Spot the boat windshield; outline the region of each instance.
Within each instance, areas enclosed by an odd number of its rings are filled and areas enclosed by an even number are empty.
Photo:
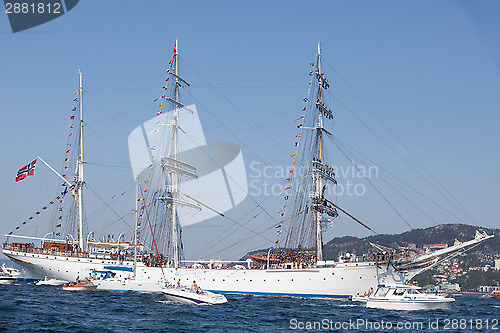
[[[383,287],[379,287],[376,292],[374,296],[381,297],[382,297],[386,296],[389,290],[389,288]]]
[[[401,289],[399,288],[395,290],[393,294],[396,296],[403,296],[405,293],[406,289]]]

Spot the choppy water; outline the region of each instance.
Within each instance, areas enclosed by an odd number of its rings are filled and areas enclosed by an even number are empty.
[[[443,311],[417,311],[409,312],[366,309],[358,303],[352,303],[346,300],[281,297],[264,297],[241,295],[226,295],[229,303],[215,306],[204,306],[186,305],[168,302],[161,294],[126,292],[75,292],[63,291],[60,287],[38,286],[28,283],[18,283],[11,285],[0,285],[0,331],[55,332],[194,332],[198,331],[221,332],[263,332],[304,331],[309,328],[325,331],[372,332],[376,331],[383,332],[500,332],[500,299],[485,299],[475,295],[459,295],[451,310]]]

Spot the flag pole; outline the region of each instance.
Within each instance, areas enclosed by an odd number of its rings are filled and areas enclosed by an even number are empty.
[[[70,185],[68,186],[74,186],[68,180],[61,175],[53,168],[39,156],[36,157],[41,161],[52,171],[66,183]]]
[[[84,155],[83,154],[83,129],[84,125],[83,118],[83,92],[82,77],[82,73],[79,69],[78,73],[79,75],[79,100],[80,122],[80,150],[79,155],[77,161],[77,170],[76,191],[74,191],[76,195],[77,213],[78,235],[78,239],[80,251],[85,251],[84,247],[83,226],[82,194],[82,188],[84,183],[83,174]]]

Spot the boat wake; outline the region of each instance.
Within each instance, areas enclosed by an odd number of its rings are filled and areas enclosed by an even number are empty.
[[[361,305],[359,304],[336,304],[333,306],[341,308],[346,308],[357,307]]]

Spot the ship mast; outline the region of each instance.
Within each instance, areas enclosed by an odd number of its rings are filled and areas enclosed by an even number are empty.
[[[186,86],[191,86],[188,82],[179,76],[178,47],[177,39],[174,50],[175,72],[169,69],[167,73],[175,79],[174,86],[174,98],[166,97],[165,100],[171,102],[175,106],[173,119],[171,123],[164,125],[172,127],[173,140],[173,148],[169,156],[161,156],[161,165],[163,169],[167,171],[168,179],[168,184],[165,191],[166,195],[159,198],[168,201],[167,207],[170,209],[170,220],[172,224],[172,254],[173,264],[175,268],[179,268],[180,258],[180,225],[178,221],[177,211],[177,207],[181,206],[193,208],[200,208],[192,203],[179,199],[179,184],[181,181],[181,176],[188,179],[198,178],[195,167],[184,162],[178,160],[179,128],[179,112],[181,109],[191,114],[194,112],[179,101],[179,88]]]
[[[322,233],[321,224],[322,214],[320,210],[316,210],[314,216],[316,227],[316,251],[317,261],[323,261],[323,248]],[[322,114],[323,113],[319,112],[317,122],[317,137],[318,147],[317,154],[319,162],[321,163],[322,155],[322,135],[323,123]],[[322,190],[322,179],[319,174],[313,174],[313,182],[316,193],[318,197]],[[317,63],[318,65],[318,73],[321,77],[321,62],[320,43],[318,43]],[[318,100],[321,105],[322,103],[322,86],[320,83],[318,86]]]
[[[338,216],[335,206],[329,203],[324,196],[324,192],[326,187],[325,182],[329,182],[336,185],[335,173],[332,167],[324,163],[323,158],[323,133],[331,134],[324,128],[324,119],[333,119],[332,111],[328,109],[323,100],[323,89],[328,89],[329,85],[328,81],[323,75],[321,71],[321,53],[320,44],[318,43],[316,78],[318,81],[318,87],[317,98],[314,102],[317,112],[316,122],[313,129],[315,130],[315,145],[313,149],[314,153],[312,164],[312,171],[313,205],[313,217],[316,234],[316,251],[317,261],[323,261],[323,247],[322,234],[323,230],[327,228],[331,222],[329,218],[324,218],[324,214],[328,215],[331,219]]]
[[[83,222],[82,194],[82,190],[84,182],[83,175],[83,166],[84,162],[83,147],[83,104],[82,99],[83,93],[82,78],[82,74],[79,70],[79,100],[80,122],[80,149],[79,154],[77,160],[76,172],[75,177],[75,188],[74,192],[75,196],[77,213],[77,224],[78,242],[80,251],[84,251]]]
[[[171,194],[172,198],[171,209],[172,235],[173,253],[174,268],[178,268],[180,260],[180,255],[178,245],[178,235],[177,220],[176,207],[177,191],[178,175],[175,169],[171,171]],[[174,58],[175,56],[175,102],[176,100],[175,109],[173,126],[174,156],[174,168],[177,168],[177,141],[178,131],[179,101],[179,79],[178,56],[178,42],[176,38]]]

